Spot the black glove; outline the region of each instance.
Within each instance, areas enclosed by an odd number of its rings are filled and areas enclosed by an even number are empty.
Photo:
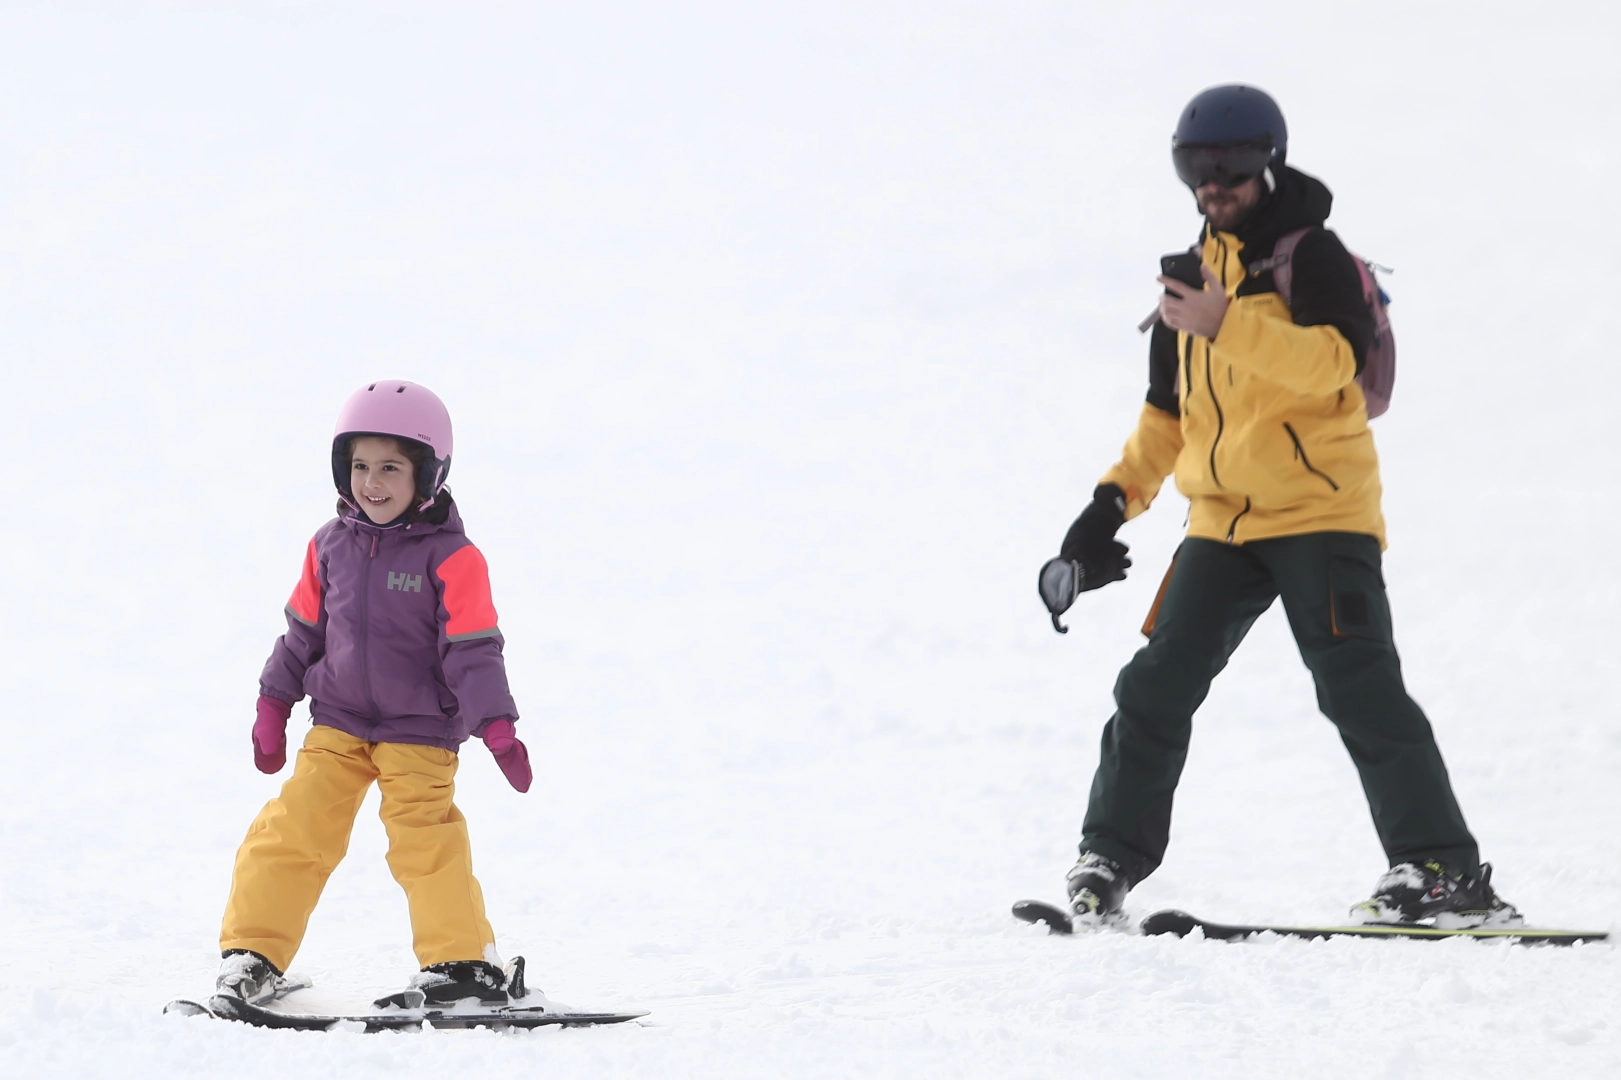
[[[1040,593],[1052,616],[1054,628],[1062,633],[1068,630],[1057,620],[1073,603],[1078,594],[1125,578],[1127,569],[1132,565],[1126,545],[1113,538],[1125,519],[1125,493],[1116,484],[1103,484],[1095,489],[1093,499],[1066,533],[1059,557],[1043,566],[1039,581]]]
[[[1128,547],[1114,538],[1124,521],[1126,500],[1124,491],[1115,484],[1102,484],[1095,489],[1092,502],[1085,508],[1067,532],[1060,550],[1060,557],[1081,564],[1085,581],[1078,591],[1086,591],[1125,578],[1125,569],[1132,564],[1127,556]]]

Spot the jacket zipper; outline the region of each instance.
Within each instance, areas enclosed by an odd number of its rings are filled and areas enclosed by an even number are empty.
[[[1187,334],[1186,345],[1183,351],[1183,365],[1185,373],[1182,382],[1182,388],[1184,392],[1184,399],[1181,403],[1182,407],[1186,410],[1187,399],[1191,399],[1192,389],[1192,336]]]
[[[1224,430],[1224,418],[1218,402],[1215,401],[1215,394],[1213,384],[1211,390],[1212,398],[1217,408],[1218,428],[1211,452],[1212,477],[1220,488],[1221,484],[1215,473],[1215,462],[1216,450]],[[1246,497],[1244,507],[1230,522],[1225,540],[1230,544],[1236,542],[1236,532],[1239,522],[1252,508],[1251,498]],[[1227,281],[1227,263],[1225,242],[1217,235],[1220,280],[1225,293]],[[1207,340],[1206,353],[1207,383],[1211,380],[1211,345]],[[1229,384],[1232,380],[1231,366],[1229,367]]]
[[[1213,483],[1219,488],[1224,487],[1220,481],[1216,463],[1217,450],[1224,431],[1224,414],[1221,408],[1214,388],[1209,344],[1207,342],[1205,353],[1205,361],[1207,384],[1218,421],[1217,431],[1210,450],[1209,460]],[[1190,351],[1192,338],[1190,334]]]
[[[1301,441],[1290,423],[1286,422],[1283,425],[1294,445],[1296,455],[1308,471],[1324,480],[1335,491],[1339,491],[1339,486],[1331,477],[1312,466],[1305,452]]]
[[[369,608],[370,592],[378,545],[378,537],[374,532],[371,536],[370,551],[363,578],[361,597],[361,632],[363,680],[367,704],[370,710],[370,723],[367,736],[375,735],[381,717],[374,699],[369,652]]]
[[[1230,544],[1235,542],[1236,529],[1241,518],[1251,511],[1251,501],[1247,496],[1244,509],[1237,514],[1231,522],[1227,533],[1226,540]]]
[[[1209,458],[1212,479],[1218,488],[1224,487],[1219,478],[1216,461],[1220,441],[1224,433],[1224,414],[1216,395],[1213,378],[1213,365],[1210,342],[1207,340],[1204,354],[1207,386],[1210,392],[1218,423],[1217,431],[1211,447]],[[1225,243],[1218,236],[1217,240],[1221,282],[1225,291],[1226,272]],[[1189,335],[1191,353],[1192,335]]]

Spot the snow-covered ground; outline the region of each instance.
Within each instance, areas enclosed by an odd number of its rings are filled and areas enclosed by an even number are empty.
[[[1403,365],[1395,407],[1378,425],[1392,544],[1386,564],[1409,683],[1436,726],[1460,796],[1505,895],[1540,923],[1607,929],[1621,913],[1615,377],[1621,17],[1603,4],[846,2],[747,4],[82,3],[0,9],[0,331],[11,525],[3,531],[6,784],[0,790],[0,1074],[7,1077],[434,1076],[1605,1077],[1621,1072],[1621,952],[1471,944],[1051,938],[1008,917],[1012,899],[1061,895],[1111,690],[1182,524],[1175,493],[1124,532],[1138,562],[1131,580],[1086,597],[1059,638],[1035,598],[1034,577],[1132,425],[1146,379],[1138,319],[1154,302],[1156,256],[1190,241],[1198,220],[1168,161],[1168,135],[1182,101],[1206,84],[1243,78],[1273,90],[1291,120],[1291,160],[1337,191],[1336,225],[1352,247],[1388,266]],[[308,537],[331,510],[326,455],[335,407],[356,384],[391,375],[440,390],[459,425],[454,489],[492,570],[537,784],[520,798],[474,744],[459,785],[494,926],[552,997],[584,1006],[650,1008],[641,1025],[536,1034],[294,1035],[159,1015],[164,1000],[206,992],[234,845],[279,781],[254,772],[247,738],[257,677]],[[1383,864],[1355,779],[1276,611],[1261,622],[1201,713],[1167,863],[1130,901],[1236,919],[1333,919],[1372,885]],[[413,968],[403,898],[387,874],[372,803],[294,966],[354,999],[400,984]]]

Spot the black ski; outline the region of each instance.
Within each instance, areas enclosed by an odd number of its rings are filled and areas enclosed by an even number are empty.
[[[463,1010],[449,1009],[389,1010],[355,1014],[315,1014],[286,1012],[249,1003],[233,997],[217,995],[209,1000],[206,1012],[218,1018],[238,1021],[265,1028],[324,1031],[338,1027],[361,1026],[367,1032],[420,1029],[424,1024],[440,1029],[463,1029],[480,1028],[503,1029],[554,1026],[585,1026],[626,1022],[645,1016],[647,1012],[601,1013],[563,1013],[540,1007],[521,1007],[505,1006]]]
[[[471,1001],[451,1006],[426,1007],[424,991],[411,988],[374,1001],[372,1011],[349,1014],[309,1013],[273,1007],[294,992],[311,987],[311,980],[300,976],[287,976],[274,995],[252,1003],[231,995],[214,995],[204,1004],[182,998],[170,1002],[162,1010],[167,1014],[211,1017],[237,1021],[260,1027],[297,1030],[328,1030],[338,1025],[363,1027],[366,1032],[420,1029],[423,1024],[442,1029],[492,1028],[497,1029],[578,1026],[619,1023],[646,1016],[646,1012],[602,1013],[561,1012],[541,1005],[483,1004]],[[507,989],[515,1002],[529,999],[524,984],[524,959],[517,956],[507,970]]]
[[[175,999],[166,1004],[162,1013],[189,1016],[214,1015],[208,1006],[189,999]],[[305,976],[288,974],[282,978],[279,988],[263,1001],[278,1000],[296,991],[310,988],[313,984],[311,980]]]
[[[1070,912],[1061,907],[1044,901],[1027,899],[1015,902],[1012,908],[1012,914],[1022,921],[1033,924],[1043,924],[1047,926],[1049,933],[1065,935],[1073,934],[1075,929],[1074,919]]]
[[[1225,924],[1202,920],[1179,910],[1163,910],[1150,915],[1141,921],[1139,928],[1143,935],[1172,935],[1183,938],[1198,928],[1206,938],[1220,940],[1241,940],[1265,933],[1310,940],[1334,937],[1397,938],[1428,940],[1455,938],[1502,940],[1523,944],[1567,945],[1608,940],[1609,932],[1518,927],[1446,929],[1414,924],[1372,923],[1366,924],[1290,925],[1259,925]]]

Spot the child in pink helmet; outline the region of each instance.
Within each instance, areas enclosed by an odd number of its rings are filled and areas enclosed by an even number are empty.
[[[308,695],[313,724],[281,793],[260,811],[238,852],[220,938],[223,960],[216,991],[252,1002],[275,996],[327,878],[344,855],[356,813],[372,781],[379,783],[391,872],[406,892],[420,972],[411,981],[434,1004],[469,998],[504,1004],[507,984],[472,866],[467,826],[453,799],[458,747],[472,735],[483,739],[513,788],[527,792],[532,778],[526,748],[514,733],[518,713],[510,695],[484,557],[468,539],[446,484],[453,443],[448,410],[434,393],[408,381],[373,382],[350,397],[339,416],[331,452],[339,515],[318,530],[306,550],[302,575],[286,608],[287,624],[261,674],[253,742],[256,767],[274,774],[286,763],[286,725],[293,704]]]

